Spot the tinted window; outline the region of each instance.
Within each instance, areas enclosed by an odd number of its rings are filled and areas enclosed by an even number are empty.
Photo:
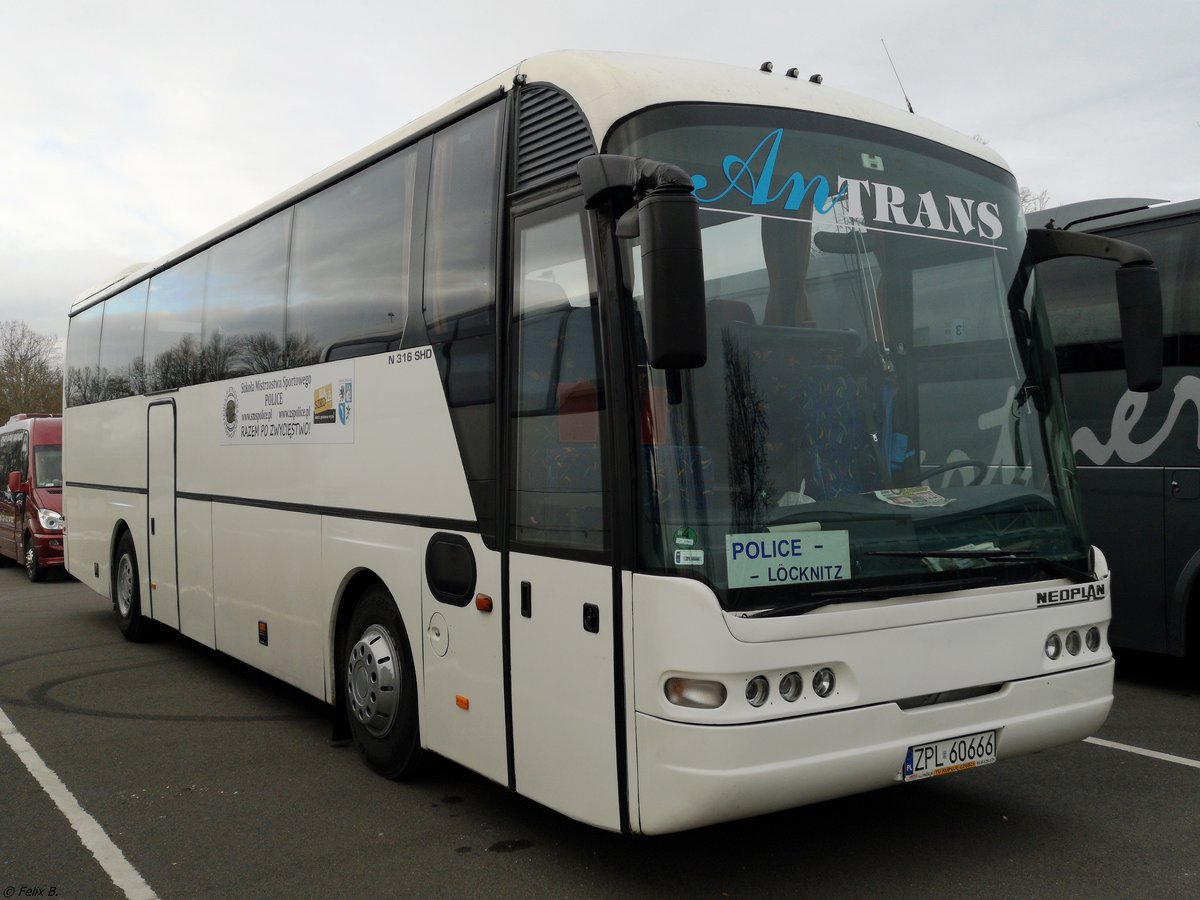
[[[62,450],[61,445],[39,445],[34,448],[34,475],[36,479],[36,486],[40,488],[62,487]]]
[[[151,278],[148,300],[144,354],[148,391],[181,387],[205,381],[201,341],[203,305],[209,254],[203,252]]]
[[[143,393],[146,388],[145,367],[143,361],[143,345],[148,281],[142,283],[105,301],[99,356],[99,364],[103,386],[103,399],[113,399]]]
[[[495,434],[495,285],[501,108],[498,104],[447,128],[434,138],[426,238],[424,297],[425,319],[444,387],[482,534],[489,540],[495,535],[494,484]]]
[[[292,210],[287,210],[221,242],[212,249],[205,296],[202,341],[206,364],[203,380],[216,380],[271,371],[314,359],[295,360],[284,345],[285,296]]]
[[[513,334],[515,351],[513,426],[515,481],[512,503],[512,535],[518,541],[557,547],[597,550],[606,546],[600,441],[604,393],[598,374],[598,321],[594,278],[588,269],[584,221],[578,202],[530,214],[518,221],[514,237],[516,252]]]
[[[1065,373],[1124,369],[1124,359],[1114,274],[1116,267],[1110,262],[1088,259],[1061,259],[1038,266],[1039,285],[1047,307],[1058,352],[1060,369]],[[1150,252],[1160,273],[1165,338],[1165,365],[1195,365],[1200,353],[1200,222],[1182,223],[1175,221],[1103,233],[1142,246]]]
[[[425,280],[425,310],[431,338],[437,340],[462,334],[462,325],[470,321],[477,328],[491,327],[491,315],[474,315],[494,308],[495,289],[496,201],[499,182],[499,152],[501,109],[498,104],[440,132],[434,139],[428,218]]]
[[[102,383],[99,366],[99,352],[104,304],[98,304],[74,316],[70,321],[65,358],[66,379],[65,388],[67,407],[97,402],[102,398]]]
[[[416,154],[415,147],[387,159],[299,204],[295,211],[287,310],[288,339],[298,347],[312,348],[321,357],[337,344],[332,356],[338,358],[382,351],[398,342],[407,316],[409,267]]]
[[[24,434],[20,432],[11,432],[0,436],[0,493],[7,493],[7,478],[11,472],[20,471],[20,461],[21,442]]]

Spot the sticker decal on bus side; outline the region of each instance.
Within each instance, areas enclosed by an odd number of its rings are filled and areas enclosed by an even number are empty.
[[[726,555],[728,570],[728,584],[730,588],[753,587],[847,580],[851,577],[848,531],[803,532],[730,534],[726,536]]]
[[[344,360],[317,366],[300,368],[259,376],[248,376],[226,383],[222,392],[222,445],[322,443],[354,443],[354,360]]]

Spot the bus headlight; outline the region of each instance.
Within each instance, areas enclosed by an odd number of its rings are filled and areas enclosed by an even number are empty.
[[[817,671],[813,678],[813,688],[815,693],[822,698],[828,697],[834,690],[836,679],[834,671],[830,668],[826,667]]]
[[[745,694],[746,698],[750,705],[757,708],[765,704],[769,696],[770,689],[769,684],[766,678],[760,675],[753,678],[747,683]]]
[[[48,530],[62,531],[65,525],[64,519],[62,515],[49,509],[39,508],[38,513],[38,517],[43,527]]]
[[[794,702],[800,697],[803,689],[803,678],[799,673],[793,671],[783,676],[780,682],[779,689],[780,694],[783,699],[788,702]]]
[[[727,691],[725,685],[719,682],[677,677],[667,679],[664,688],[666,697],[672,704],[688,708],[715,709],[723,705],[727,697]]]
[[[1065,644],[1066,650],[1071,656],[1075,656],[1079,654],[1082,648],[1082,639],[1078,630],[1072,630],[1067,636]]]
[[[1088,629],[1085,638],[1085,643],[1088,650],[1094,652],[1099,650],[1101,640],[1100,629],[1094,626]]]
[[[1056,634],[1052,633],[1047,638],[1045,644],[1045,652],[1047,657],[1051,660],[1056,660],[1060,657],[1063,647],[1061,638]]]

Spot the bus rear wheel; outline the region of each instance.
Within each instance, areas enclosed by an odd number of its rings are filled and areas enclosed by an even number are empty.
[[[345,706],[353,741],[361,757],[371,769],[387,778],[397,779],[414,774],[423,756],[420,746],[415,668],[400,616],[390,593],[380,584],[366,590],[353,613],[341,656]]]
[[[153,622],[142,615],[140,604],[140,583],[135,549],[131,535],[125,531],[118,542],[112,573],[112,596],[120,630],[127,640],[138,642],[149,639]]]

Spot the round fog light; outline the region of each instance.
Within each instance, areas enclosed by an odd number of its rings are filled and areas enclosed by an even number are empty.
[[[1087,631],[1085,638],[1085,643],[1088,650],[1092,652],[1098,651],[1101,641],[1100,630],[1094,626]]]
[[[1072,630],[1068,635],[1066,641],[1066,648],[1068,653],[1072,656],[1078,655],[1082,647],[1082,638],[1077,630]]]
[[[835,675],[832,669],[826,667],[821,669],[814,675],[813,682],[813,688],[815,693],[822,698],[828,697],[834,690],[836,680]]]
[[[1050,634],[1046,640],[1045,645],[1045,652],[1048,658],[1052,660],[1057,660],[1061,654],[1062,650],[1062,642],[1057,634]]]
[[[745,695],[748,702],[754,707],[760,707],[767,701],[769,694],[769,684],[765,677],[761,676],[756,676],[747,683]]]
[[[796,672],[790,672],[781,678],[779,690],[783,699],[789,702],[793,702],[801,696],[803,685],[802,677]]]

